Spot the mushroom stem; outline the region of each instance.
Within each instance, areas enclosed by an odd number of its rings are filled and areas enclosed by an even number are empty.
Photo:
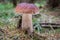
[[[23,14],[22,17],[22,30],[24,30],[28,32],[28,33],[32,33],[33,31],[32,19],[32,14]]]

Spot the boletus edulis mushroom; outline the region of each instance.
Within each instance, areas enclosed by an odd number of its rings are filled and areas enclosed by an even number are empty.
[[[32,16],[33,14],[37,14],[37,13],[39,10],[39,8],[33,4],[29,3],[21,3],[17,5],[15,9],[15,10],[18,14],[22,14],[22,25],[21,26],[22,30],[28,31],[26,32],[29,34],[33,32],[33,27],[32,20]]]

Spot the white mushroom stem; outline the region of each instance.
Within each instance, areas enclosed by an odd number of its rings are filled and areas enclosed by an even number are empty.
[[[33,32],[33,28],[32,21],[32,14],[23,14],[22,17],[22,29],[25,30],[26,30],[30,33],[31,32]]]

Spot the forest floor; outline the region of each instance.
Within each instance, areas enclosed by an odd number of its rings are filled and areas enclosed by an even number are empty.
[[[34,32],[32,36],[30,36],[26,34],[21,30],[17,29],[10,30],[9,28],[4,28],[6,29],[0,29],[0,40],[60,40],[60,33],[40,33],[40,34],[36,32]]]

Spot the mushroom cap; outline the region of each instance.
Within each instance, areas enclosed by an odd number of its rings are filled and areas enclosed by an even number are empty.
[[[17,5],[15,9],[16,13],[17,13],[20,14],[18,13],[25,14],[38,14],[36,13],[40,10],[39,9],[36,5],[29,3],[21,3]]]

